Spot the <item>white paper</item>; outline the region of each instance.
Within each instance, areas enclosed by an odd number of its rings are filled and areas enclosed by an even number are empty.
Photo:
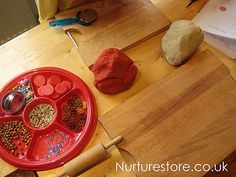
[[[220,36],[233,39],[236,39],[236,0],[209,0],[207,4],[205,6],[193,20],[193,22],[200,26],[204,31]]]
[[[209,33],[205,32],[204,35],[205,39],[204,40],[209,44],[215,48],[221,51],[228,57],[234,59],[236,59],[236,40],[234,39],[230,39],[214,35],[214,34]]]

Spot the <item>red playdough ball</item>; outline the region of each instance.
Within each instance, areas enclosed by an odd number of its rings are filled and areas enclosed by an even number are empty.
[[[56,75],[52,75],[48,80],[48,83],[53,86],[55,86],[61,82],[61,78],[60,77]]]
[[[130,88],[133,82],[136,77],[138,69],[137,68],[129,57],[117,49],[113,48],[109,48],[104,51],[98,58],[92,68],[92,72],[94,73],[94,84],[97,89],[103,93],[108,94],[116,94],[126,90]]]
[[[33,84],[34,82],[34,85],[38,87],[42,86],[46,84],[46,80],[44,76],[42,75],[37,75],[34,79]]]

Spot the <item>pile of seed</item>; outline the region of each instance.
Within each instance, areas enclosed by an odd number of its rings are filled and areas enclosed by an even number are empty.
[[[24,149],[26,149],[27,148],[29,143],[32,136],[30,132],[26,129],[21,121],[16,120],[12,121],[11,121],[3,123],[0,126],[0,137],[2,142],[8,150],[9,150],[17,155],[19,154],[15,153],[17,149],[17,147],[13,142],[13,141],[18,139],[21,138],[25,145]],[[21,143],[20,141],[16,141],[19,142],[16,144],[20,145]],[[24,148],[20,147],[20,151],[21,150]]]
[[[36,106],[31,110],[31,111],[29,115],[29,121],[32,126],[36,128],[43,128],[50,124],[53,119],[55,115],[55,111],[54,109],[51,105],[47,104],[40,104]]]
[[[76,95],[74,95],[68,100],[66,105],[63,108],[63,115],[62,120],[67,127],[72,130],[78,132],[82,131],[82,129],[86,121],[86,107],[87,109],[86,103],[85,101],[81,101],[79,97]]]

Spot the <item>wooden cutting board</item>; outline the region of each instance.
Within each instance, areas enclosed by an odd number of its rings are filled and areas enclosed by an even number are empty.
[[[158,82],[154,84],[99,118],[100,122],[111,137],[114,137],[120,134],[124,136],[124,141],[118,148],[125,150],[125,157],[129,162],[131,158],[143,164],[157,163],[174,163],[203,164],[207,163],[212,164],[220,162],[222,160],[236,148],[236,81],[232,78],[229,70],[209,51],[205,51],[174,71],[170,74]],[[190,172],[186,173],[182,171],[180,172],[163,172],[159,173],[151,172],[144,173],[136,172],[137,176],[147,177],[168,176],[181,177],[185,176],[198,177],[202,176],[206,172]]]
[[[78,24],[67,26],[63,29],[74,28],[79,30],[79,34],[74,33],[73,35],[75,39],[79,45],[79,51],[80,55],[88,67],[89,66],[94,63],[103,50],[107,48],[114,47],[119,49],[123,51],[127,51],[129,49],[154,36],[167,29],[170,23],[168,20],[150,0],[102,0],[74,9],[63,12],[55,16],[58,19],[72,17],[76,16],[77,12],[82,9],[89,8],[95,9],[99,13],[99,18],[93,25],[88,27],[82,26]]]

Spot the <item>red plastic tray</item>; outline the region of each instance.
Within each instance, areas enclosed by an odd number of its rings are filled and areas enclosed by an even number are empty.
[[[6,148],[0,136],[0,155],[2,159],[19,168],[29,170],[46,170],[61,166],[78,155],[86,146],[90,140],[96,128],[97,118],[95,102],[86,84],[77,76],[65,70],[52,67],[45,67],[32,70],[24,73],[16,77],[3,87],[0,93],[1,102],[4,95],[17,85],[17,83],[23,79],[27,79],[30,81],[32,89],[34,93],[34,98],[29,102],[26,105],[21,111],[13,115],[8,114],[4,112],[2,106],[0,109],[0,125],[13,120],[17,120],[22,121],[25,128],[30,132],[31,136],[28,146],[25,146],[24,141],[21,142],[21,136],[13,141],[23,145],[24,146],[22,151],[22,147],[16,147],[21,149],[22,153],[17,155]],[[86,115],[85,122],[79,132],[76,132],[68,128],[62,121],[63,107],[73,95],[78,96],[81,100],[86,102],[87,106],[85,114]],[[54,107],[56,114],[52,122],[46,128],[36,128],[29,125],[28,118],[29,110],[30,110],[39,103],[48,103]],[[34,84],[34,78],[39,75],[43,75],[47,81],[52,76],[58,76],[62,81],[66,81],[70,85],[65,93],[60,94],[54,93],[48,96],[43,96],[38,93],[39,90],[37,84],[39,83]],[[58,82],[54,80],[55,84]]]

